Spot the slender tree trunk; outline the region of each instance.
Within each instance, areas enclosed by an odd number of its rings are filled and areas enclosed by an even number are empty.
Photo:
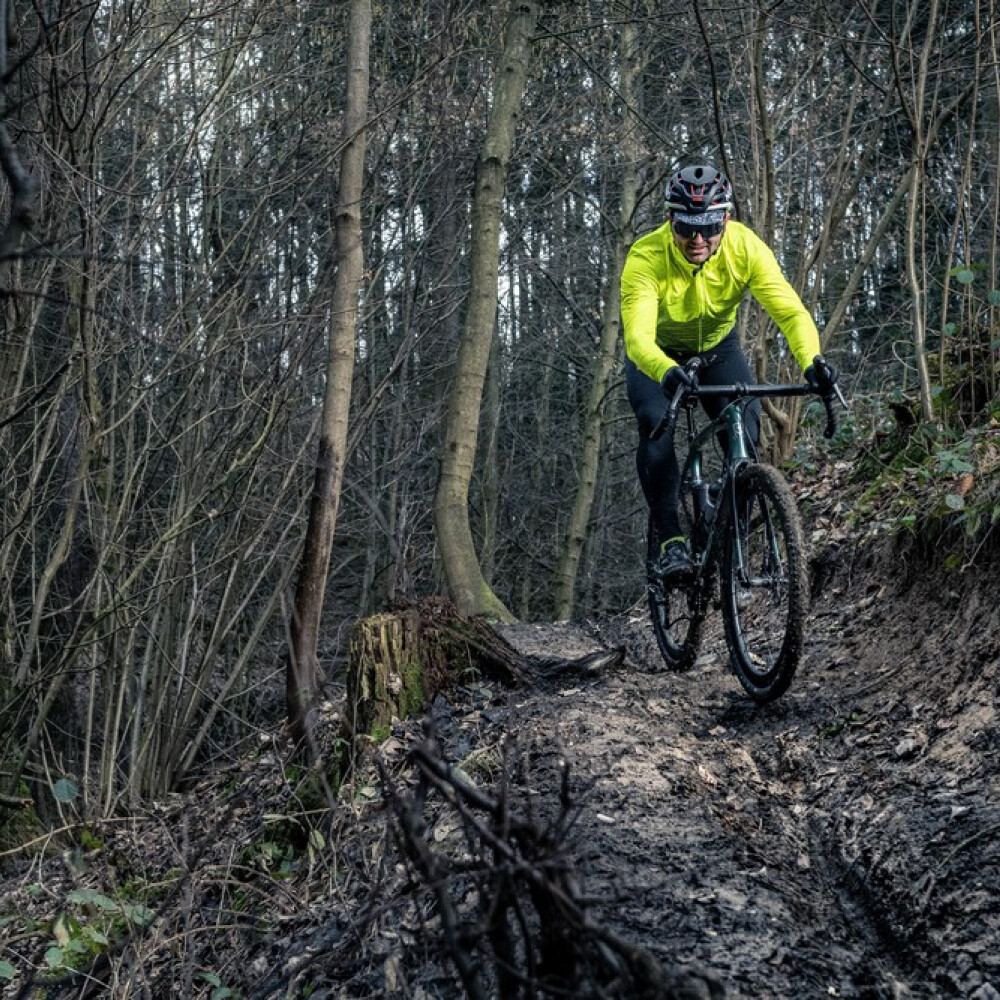
[[[481,614],[506,620],[514,618],[484,578],[474,544],[468,509],[469,490],[476,454],[479,415],[495,320],[498,284],[500,211],[517,118],[525,87],[539,7],[535,0],[515,0],[507,26],[483,151],[476,168],[472,224],[469,303],[450,396],[440,476],[435,498],[435,529],[450,597],[463,614]]]
[[[761,145],[759,161],[760,192],[757,199],[757,215],[755,227],[762,238],[769,246],[773,243],[776,212],[776,199],[774,169],[774,125],[768,104],[764,55],[769,16],[766,10],[760,8],[755,19],[751,66],[753,82],[753,97],[754,121],[759,130]],[[754,371],[758,381],[767,381],[767,368],[771,343],[774,337],[774,325],[759,304],[753,303],[754,326],[757,332],[752,351]]]
[[[0,262],[9,261],[20,251],[24,235],[33,228],[37,219],[38,205],[37,201],[39,185],[37,179],[24,168],[6,123],[7,100],[5,91],[7,78],[8,59],[9,27],[14,21],[9,0],[0,0],[0,168],[10,188],[10,203],[9,216],[0,229]]]
[[[485,437],[481,478],[482,484],[482,525],[481,562],[484,579],[492,586],[499,543],[499,520],[501,496],[501,480],[499,462],[498,436],[500,432],[501,413],[502,347],[499,337],[493,336],[485,386],[484,427]]]
[[[912,304],[914,354],[918,376],[919,395],[923,420],[930,422],[933,418],[933,411],[929,369],[926,354],[926,308],[924,287],[917,261],[917,242],[923,232],[923,225],[918,226],[920,198],[926,157],[930,146],[928,131],[924,126],[924,108],[930,58],[938,9],[938,0],[931,0],[927,18],[927,33],[924,39],[914,91],[911,120],[912,138],[911,172],[906,232],[906,269]],[[915,7],[910,10],[907,29],[903,38],[910,37]]]
[[[988,288],[993,289],[1000,287],[1000,242],[997,237],[1000,232],[1000,128],[997,128],[994,142],[991,173],[993,180],[992,188],[991,231],[988,253]],[[1000,103],[1000,47],[997,43],[995,19],[991,16],[989,20],[989,50],[986,62],[993,70],[993,84],[994,106]],[[988,329],[995,329],[999,310],[997,304],[991,301],[987,315]],[[998,392],[998,376],[994,366],[987,374],[990,393],[995,397]],[[991,3],[990,12],[992,16],[993,7]]]
[[[906,236],[906,272],[912,300],[913,340],[922,418],[929,423],[933,418],[933,412],[929,369],[926,356],[926,314],[923,288],[917,261],[918,221],[922,175],[923,171],[922,152],[915,150],[910,182]]]
[[[584,438],[578,484],[569,521],[566,541],[561,553],[556,571],[554,612],[556,619],[569,619],[573,614],[576,579],[596,490],[602,440],[602,408],[619,338],[620,322],[620,277],[631,238],[637,195],[635,121],[632,111],[635,99],[637,70],[636,33],[634,22],[627,22],[623,30],[623,59],[621,93],[626,109],[622,190],[618,229],[605,297],[600,341],[593,365],[590,391],[585,414]]]
[[[312,497],[290,629],[290,645],[286,674],[286,700],[290,730],[299,747],[308,746],[318,681],[317,642],[344,467],[354,362],[358,301],[363,270],[363,248],[361,238],[361,213],[372,13],[370,0],[351,0],[348,65],[344,128],[347,143],[341,157],[336,224],[338,267],[333,297],[325,394]]]
[[[776,213],[776,199],[774,169],[774,124],[768,105],[768,96],[766,90],[766,71],[764,65],[764,53],[769,17],[767,12],[761,8],[758,15],[754,36],[753,59],[754,94],[758,121],[763,146],[761,160],[763,180],[763,203],[760,207],[759,232],[764,241],[769,245],[773,242]]]

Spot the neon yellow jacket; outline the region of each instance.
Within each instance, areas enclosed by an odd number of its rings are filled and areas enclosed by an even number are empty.
[[[720,342],[734,326],[738,306],[748,289],[780,328],[801,368],[805,369],[820,352],[819,335],[813,319],[783,274],[770,248],[746,226],[730,220],[716,252],[700,267],[687,261],[676,246],[669,222],[635,241],[628,254],[621,279],[621,307],[627,355],[644,374],[658,381],[677,363],[670,355],[671,349],[694,354],[709,350]]]

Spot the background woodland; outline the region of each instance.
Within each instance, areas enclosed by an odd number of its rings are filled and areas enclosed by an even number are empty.
[[[307,702],[341,679],[353,621],[398,601],[457,591],[446,534],[462,509],[486,590],[507,611],[525,621],[620,612],[641,597],[645,512],[634,474],[635,431],[622,386],[617,278],[630,240],[662,222],[664,181],[680,163],[708,159],[730,172],[740,217],[768,241],[816,318],[853,403],[841,441],[885,432],[887,412],[958,444],[996,418],[1000,122],[998,12],[992,0],[872,0],[868,3],[515,2],[253,0],[39,1],[4,6],[1,162],[5,177],[0,274],[0,794],[8,806],[30,794],[46,818],[104,816],[177,787],[203,764],[228,758],[283,716],[296,639],[312,662]],[[790,375],[781,337],[753,305],[744,306],[740,332],[761,379]],[[328,472],[313,640],[300,631],[316,469]],[[774,412],[767,438],[776,458],[807,461],[816,431],[810,410]],[[484,363],[481,391],[462,375],[474,339]],[[466,494],[452,479],[461,447],[469,459]],[[364,261],[343,299],[347,261]]]

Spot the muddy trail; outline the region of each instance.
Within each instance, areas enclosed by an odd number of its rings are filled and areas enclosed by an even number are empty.
[[[598,627],[564,626],[566,651],[619,644],[628,651],[623,665],[606,675],[516,700],[514,729],[558,739],[589,789],[577,836],[603,920],[665,961],[686,963],[715,973],[732,997],[1000,997],[1000,733],[997,726],[1000,631],[995,573],[923,577],[888,550],[854,566],[828,552],[824,584],[814,598],[805,658],[791,690],[775,704],[759,708],[745,697],[730,669],[718,621],[692,671],[680,675],[662,672],[644,607]],[[551,651],[554,627],[514,626],[506,633],[521,650],[540,655]]]
[[[476,960],[477,942],[448,931],[445,913],[490,912],[491,864],[526,871],[522,857],[474,847],[480,829],[449,807],[447,796],[423,796],[414,779],[413,754],[432,724],[440,753],[489,794],[506,780],[511,799],[528,799],[541,812],[572,806],[554,869],[587,902],[589,919],[673,970],[684,967],[715,982],[714,992],[659,991],[658,996],[905,998],[1000,998],[1000,732],[997,725],[1000,622],[997,566],[947,574],[925,570],[891,545],[860,550],[833,543],[813,558],[814,594],[805,657],[790,691],[772,706],[754,706],[729,668],[717,612],[692,671],[664,673],[643,604],[601,622],[508,626],[498,630],[536,669],[535,681],[509,688],[481,681],[437,697],[425,715],[397,725],[371,765],[343,787],[332,812],[306,804],[280,732],[261,734],[258,748],[145,811],[91,828],[89,844],[33,856],[9,852],[0,875],[0,995],[7,997],[200,997],[447,1000],[469,996],[454,962],[455,949]],[[414,817],[413,838],[435,877],[419,882],[385,800],[389,789]],[[497,989],[494,981],[480,996],[651,996],[611,986],[588,991]],[[535,758],[531,771],[512,777],[501,761],[512,743]],[[66,953],[76,939],[87,945],[73,972],[50,962],[53,947]],[[546,925],[528,915],[524,935]],[[305,825],[309,815],[324,817],[322,829]],[[581,668],[550,672],[553,661]]]

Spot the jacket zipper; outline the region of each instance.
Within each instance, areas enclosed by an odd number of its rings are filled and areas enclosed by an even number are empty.
[[[703,353],[703,348],[704,336],[703,331],[705,312],[705,307],[707,303],[707,291],[703,277],[703,271],[707,260],[695,272],[694,279],[698,284],[699,313],[698,320],[698,354]]]

